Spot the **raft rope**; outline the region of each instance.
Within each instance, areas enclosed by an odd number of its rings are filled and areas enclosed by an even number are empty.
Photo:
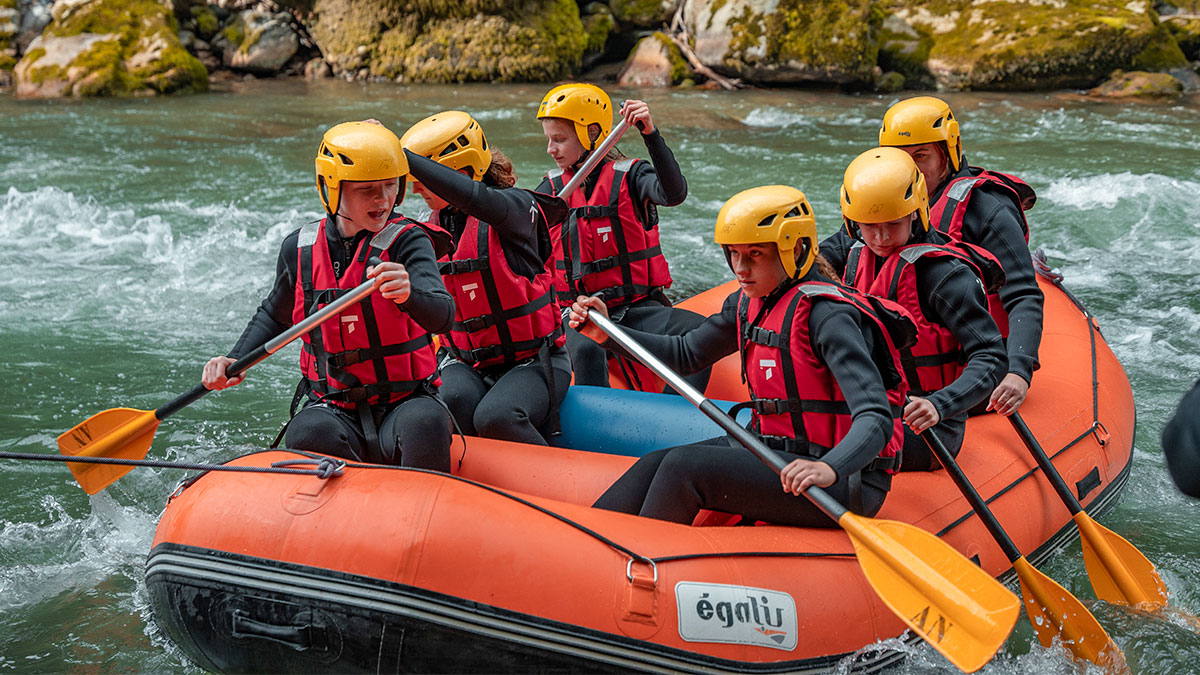
[[[1032,253],[1032,262],[1037,274],[1051,282],[1065,294],[1082,314],[1089,327],[1092,377],[1092,403],[1093,423],[1077,437],[1058,450],[1049,455],[1052,460],[1080,442],[1090,435],[1094,435],[1099,445],[1103,446],[1107,444],[1109,436],[1107,430],[1099,419],[1098,408],[1098,366],[1097,362],[1096,333],[1100,332],[1098,322],[1081,301],[1062,285],[1064,277],[1060,272],[1053,271],[1049,266],[1045,252],[1040,247]],[[985,499],[985,503],[990,504],[1039,471],[1041,467],[1034,467],[1000,490],[990,497]],[[956,527],[975,515],[973,509],[935,533],[940,537],[948,533]]]
[[[652,566],[658,563],[708,558],[759,557],[797,558],[812,558],[821,557],[850,559],[856,557],[854,552],[808,552],[780,551],[706,552],[657,557],[645,556],[568,517],[523,498],[490,485],[466,478],[428,469],[352,462],[337,460],[342,468],[395,470],[430,474],[438,477],[460,481],[508,499],[530,508],[561,522],[589,536],[636,561]],[[285,450],[309,458],[304,460],[288,460],[288,462],[303,462],[326,461],[330,458],[297,450]],[[170,497],[173,498],[204,475],[199,474],[182,481]],[[276,462],[272,466],[284,463]]]
[[[131,466],[140,466],[189,470],[287,474],[298,475],[311,475],[324,479],[341,475],[346,462],[335,458],[314,456],[310,458],[289,460],[272,463],[271,467],[262,467],[152,460],[143,460],[82,456],[77,457],[42,453],[17,453],[0,451],[0,459],[9,459]],[[318,468],[312,469],[286,468],[295,465],[309,465],[316,464]]]

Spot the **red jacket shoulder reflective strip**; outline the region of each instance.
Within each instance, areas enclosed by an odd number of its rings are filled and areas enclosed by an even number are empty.
[[[548,338],[560,346],[565,342],[558,310],[554,301],[552,258],[546,261],[543,270],[532,279],[515,273],[509,265],[496,230],[473,217],[468,217],[458,243],[449,260],[440,265],[446,287],[454,298],[456,309],[448,346],[458,359],[479,368],[500,364],[514,364],[536,355]]]
[[[919,290],[917,286],[915,262],[924,257],[950,257],[960,260],[982,279],[982,273],[969,256],[952,246],[929,244],[914,244],[899,249],[880,264],[876,256],[860,242],[856,242],[848,256],[844,279],[858,290],[895,301],[911,313],[915,320],[917,329],[917,343],[910,348],[900,348],[900,354],[906,377],[914,393],[927,394],[947,386],[962,373],[966,360],[960,345],[948,328],[928,318],[922,310]]]
[[[429,335],[392,301],[372,292],[368,297],[304,336],[300,360],[301,370],[315,393],[334,405],[351,408],[362,400],[374,405],[395,402],[404,398],[425,381],[436,381],[436,362]],[[325,229],[329,219],[303,226],[298,241],[298,272],[292,321],[297,323],[366,280],[367,259],[374,255],[385,261],[390,261],[388,250],[397,237],[409,228],[420,224],[402,217],[389,222],[378,234],[362,242],[339,280],[333,272]]]
[[[1016,176],[982,169],[976,174],[972,166],[972,174],[953,178],[930,209],[930,219],[934,227],[956,241],[963,241],[964,221],[970,200],[976,187],[987,184],[1000,188],[1000,192],[1012,200],[1020,216],[1020,223],[1026,244],[1029,239],[1029,227],[1024,212],[1036,203],[1036,194],[1028,184]],[[1003,337],[1007,338],[1009,331],[1008,316],[997,293],[991,290],[988,294],[989,311],[995,319]],[[968,242],[976,245],[980,242]]]
[[[877,461],[866,469],[884,468],[893,473],[898,467],[889,458],[896,457],[903,442],[903,430],[900,415],[907,389],[897,351],[892,344],[890,331],[865,298],[853,290],[822,282],[803,282],[791,288],[769,307],[761,299],[742,296],[739,300],[737,317],[738,337],[744,372],[751,394],[755,425],[758,432],[774,445],[805,456],[819,458],[837,444],[849,431],[852,421],[842,388],[813,350],[809,327],[812,304],[817,298],[846,303],[860,312],[888,347],[876,350],[876,356],[885,352],[887,362],[875,364],[891,376],[883,376],[893,416],[893,433]]]
[[[628,175],[637,159],[602,162],[593,192],[588,196],[583,189],[576,190],[567,199],[571,212],[564,221],[550,229],[556,263],[555,283],[560,306],[566,307],[579,295],[600,294],[611,308],[641,300],[658,288],[668,288],[672,282],[666,261],[662,254],[657,226],[646,229],[637,214],[629,194]],[[553,171],[547,175],[556,195],[571,177],[571,172]]]

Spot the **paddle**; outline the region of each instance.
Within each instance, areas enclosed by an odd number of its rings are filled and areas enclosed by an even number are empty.
[[[1109,668],[1127,670],[1121,651],[1082,603],[1068,591],[1032,566],[1020,552],[954,458],[936,436],[928,430],[921,436],[940,461],[945,469],[1012,564],[1018,576],[1026,610],[1042,646],[1050,646],[1056,636],[1076,657]]]
[[[152,411],[124,408],[114,408],[95,414],[59,436],[58,443],[61,454],[71,456],[141,459],[146,456],[160,422],[209,393],[208,389],[201,384]],[[374,279],[365,281],[344,295],[227,367],[225,376],[234,378],[304,334],[319,326],[349,306],[361,301],[371,293],[375,283]],[[133,465],[68,463],[68,467],[83,489],[89,494],[95,494],[131,470]],[[373,266],[382,262],[374,256],[367,262]]]
[[[563,188],[561,192],[555,195],[565,200],[577,189],[596,166],[603,161],[608,152],[614,147],[629,125],[628,120],[623,117],[614,127],[599,147],[595,149],[584,163]],[[643,125],[639,121],[639,128]]]
[[[811,487],[803,494],[847,532],[867,581],[885,603],[907,625],[963,672],[974,672],[987,663],[1006,640],[1019,614],[1019,602],[1013,593],[950,546],[927,531],[905,523],[869,518],[852,513],[818,487]],[[721,426],[729,434],[778,473],[788,463],[671,370],[602,314],[593,311],[588,316],[598,327]]]
[[[1085,565],[1092,587],[1098,598],[1113,603],[1136,605],[1145,603],[1151,609],[1158,609],[1167,605],[1168,593],[1154,565],[1132,544],[1114,532],[1102,526],[1089,516],[1069,488],[1061,475],[1019,414],[1014,412],[1008,419],[1070,512],[1080,532]]]

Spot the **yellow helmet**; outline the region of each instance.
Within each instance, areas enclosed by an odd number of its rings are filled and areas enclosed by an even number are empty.
[[[589,152],[605,139],[611,131],[613,113],[610,97],[601,89],[595,85],[583,83],[571,83],[555,87],[543,97],[536,118],[559,118],[571,121],[582,146]],[[592,124],[599,124],[601,133],[594,141],[589,137],[588,128]]]
[[[962,150],[959,124],[947,103],[939,98],[928,96],[920,96],[896,103],[885,113],[879,135],[879,145],[893,147],[938,142],[944,143],[947,156],[954,171],[958,172],[962,163]]]
[[[368,122],[346,122],[334,126],[325,133],[320,144],[315,161],[318,189],[321,200],[328,214],[336,214],[340,203],[340,189],[342,181],[369,181],[401,178],[396,205],[403,199],[405,183],[409,169],[400,141],[395,134],[382,125]]]
[[[748,189],[733,196],[723,205],[717,217],[713,241],[719,245],[775,243],[778,247],[781,263],[790,278],[801,278],[808,272],[816,258],[818,247],[815,219],[810,205],[803,192],[795,188],[781,185],[773,185]],[[802,251],[803,259],[797,266],[795,249],[802,241],[806,247]]]
[[[408,129],[401,138],[402,147],[414,153],[428,157],[453,170],[471,169],[470,177],[476,181],[481,180],[491,164],[492,155],[481,127],[468,113],[460,111],[445,111],[425,118]]]
[[[930,226],[928,196],[924,177],[911,157],[903,150],[887,147],[878,147],[861,154],[852,161],[845,171],[840,197],[842,212],[847,231],[853,238],[858,238],[858,223],[879,223],[893,221],[918,211],[923,231],[928,232]]]

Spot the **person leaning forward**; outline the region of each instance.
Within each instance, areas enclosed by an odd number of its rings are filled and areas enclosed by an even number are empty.
[[[548,225],[560,223],[567,213],[567,204],[557,197],[516,188],[511,162],[487,140],[479,123],[464,111],[443,111],[416,123],[401,139],[409,160],[414,192],[422,196],[432,211],[430,220],[452,234],[455,248],[440,262],[445,285],[455,298],[456,318],[441,342],[440,370],[444,382],[441,392],[460,427],[468,434],[541,445],[558,429],[558,408],[571,382],[571,367],[554,292],[552,251]]]
[[[1044,295],[1038,285],[1028,246],[1029,228],[1024,214],[1037,200],[1031,187],[1015,176],[968,165],[963,152],[959,123],[947,103],[935,97],[921,96],[898,102],[885,113],[879,134],[879,146],[901,148],[913,158],[925,178],[929,192],[931,225],[951,239],[980,246],[1000,261],[1006,282],[988,296],[988,307],[1005,340],[1008,364],[1007,373],[984,401],[969,412],[973,415],[992,410],[1008,416],[1024,402],[1035,370],[1039,367],[1038,355],[1043,325]],[[821,251],[836,267],[854,242],[841,230],[821,243]]]
[[[1003,283],[1003,272],[995,258],[980,248],[947,240],[930,226],[924,176],[910,156],[899,149],[880,147],[861,154],[845,170],[840,199],[846,233],[855,243],[843,264],[842,281],[860,290],[898,302],[916,318],[918,336],[914,346],[901,350],[901,361],[913,395],[903,412],[906,429],[902,470],[933,470],[940,466],[920,434],[931,429],[955,457],[962,446],[967,410],[988,398],[1003,375],[1007,363],[1000,333],[987,308],[986,290]]]
[[[375,292],[303,337],[300,362],[303,377],[294,404],[305,402],[286,427],[285,446],[291,449],[319,452],[358,461],[449,471],[450,417],[437,393],[438,379],[431,334],[448,329],[454,312],[453,300],[443,285],[436,263],[435,240],[443,249],[450,242],[447,234],[394,213],[403,197],[408,165],[397,136],[379,124],[349,121],[330,128],[321,141],[315,161],[319,195],[327,215],[287,235],[280,248],[275,283],[228,355],[215,357],[205,365],[201,382],[214,391],[239,384],[245,377],[225,378],[227,366],[369,278],[375,280]],[[367,262],[374,256],[383,261],[375,266]]]
[[[681,374],[697,371],[738,350],[754,410],[751,429],[787,463],[779,475],[727,436],[654,452],[641,458],[595,502],[596,507],[689,524],[703,508],[775,523],[800,526],[833,527],[837,525],[809,501],[793,499],[812,485],[829,489],[829,494],[856,513],[871,516],[880,509],[890,488],[904,434],[898,416],[907,390],[893,338],[902,336],[906,343],[916,331],[910,316],[892,302],[869,298],[834,281],[833,272],[817,253],[816,225],[809,203],[800,190],[783,185],[744,190],[725,203],[717,218],[715,235],[741,288],[726,299],[721,311],[682,336],[662,335],[627,329],[628,334]],[[581,295],[571,307],[569,322],[584,335],[610,349],[620,349],[586,318],[589,312],[608,313],[604,301]]]

